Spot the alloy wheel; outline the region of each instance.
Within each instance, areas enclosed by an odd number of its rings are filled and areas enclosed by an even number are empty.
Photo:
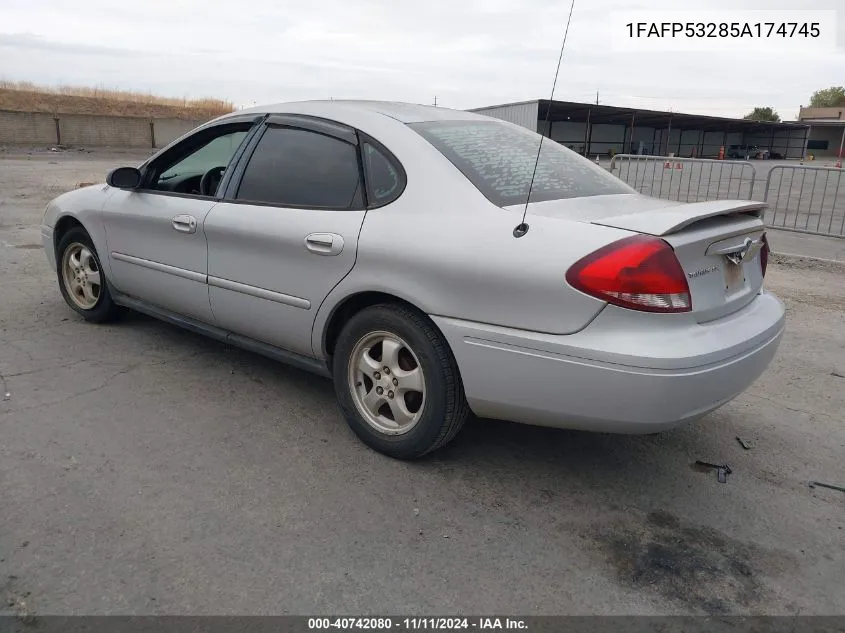
[[[408,432],[420,421],[425,403],[425,381],[422,367],[416,355],[401,337],[385,331],[370,332],[357,342],[349,358],[348,371],[348,384],[356,407],[366,421],[379,432],[391,435],[400,435]]]
[[[95,307],[99,299],[101,290],[101,276],[98,263],[90,248],[80,242],[74,242],[65,249],[62,260],[62,278],[68,295],[77,307],[83,310],[89,310]]]

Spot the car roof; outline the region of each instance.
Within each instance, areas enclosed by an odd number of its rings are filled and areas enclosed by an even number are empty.
[[[313,100],[275,104],[239,110],[226,117],[247,114],[303,114],[335,119],[341,121],[351,116],[373,114],[385,116],[403,123],[412,123],[445,120],[489,120],[489,118],[478,114],[446,108],[398,102],[360,100]]]

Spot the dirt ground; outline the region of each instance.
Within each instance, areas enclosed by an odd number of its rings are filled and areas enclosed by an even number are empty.
[[[550,430],[484,420],[472,421],[452,445],[415,464],[393,461],[358,443],[339,416],[329,382],[138,315],[109,326],[87,325],[64,305],[40,247],[38,225],[48,199],[82,182],[101,180],[110,167],[141,162],[143,154],[98,150],[89,152],[0,152],[0,471],[0,614],[307,614],[312,613],[725,614],[845,614],[845,492],[808,486],[811,479],[845,486],[845,271],[834,265],[773,258],[766,285],[787,303],[789,325],[778,355],[765,375],[743,395],[698,423],[655,436],[629,437]],[[724,485],[692,464],[698,459],[729,464],[733,471]]]

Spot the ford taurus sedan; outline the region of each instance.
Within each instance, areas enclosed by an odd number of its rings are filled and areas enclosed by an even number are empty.
[[[763,288],[768,252],[759,202],[717,201],[683,204],[642,196],[596,165],[560,145],[513,124],[466,112],[398,103],[333,101],[296,103],[244,110],[213,120],[172,143],[140,166],[114,169],[103,184],[66,193],[48,204],[42,226],[44,248],[66,303],[86,320],[99,324],[130,308],[332,378],[342,412],[354,432],[370,446],[393,457],[416,458],[451,441],[469,415],[557,427],[626,433],[653,433],[699,418],[737,396],[760,376],[776,352],[785,324],[781,301]]]

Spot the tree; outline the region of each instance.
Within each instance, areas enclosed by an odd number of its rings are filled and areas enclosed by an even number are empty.
[[[833,86],[833,87],[818,90],[813,93],[810,100],[810,107],[832,107],[845,106],[845,87],[841,86]]]
[[[776,122],[780,122],[781,120],[780,116],[770,107],[755,107],[753,111],[743,117],[746,120]]]

